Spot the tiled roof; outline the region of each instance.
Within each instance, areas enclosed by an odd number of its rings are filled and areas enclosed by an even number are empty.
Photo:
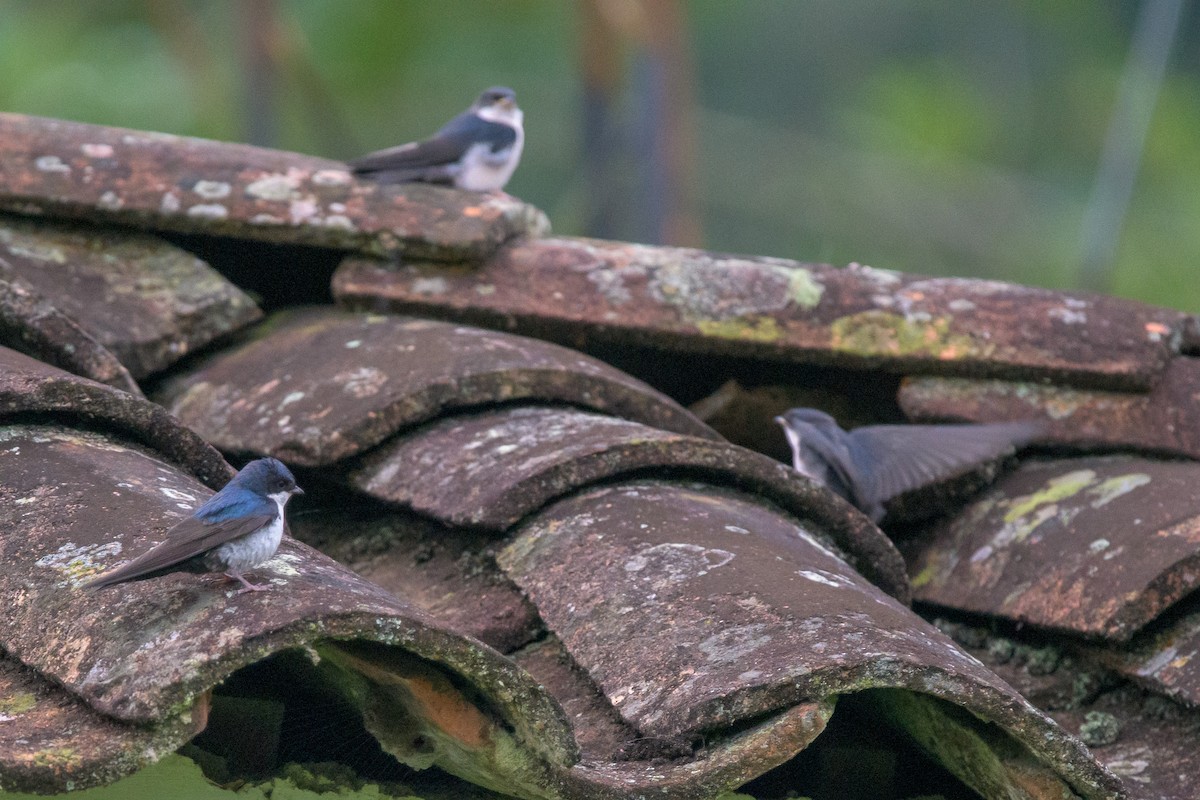
[[[339,163],[262,149],[0,114],[0,267],[0,412],[0,588],[10,612],[0,623],[1,787],[45,792],[110,782],[178,747],[229,712],[228,687],[267,667],[306,691],[338,698],[385,751],[413,769],[434,766],[496,792],[535,798],[711,797],[840,746],[837,738],[887,727],[982,796],[1192,798],[1200,683],[1192,672],[1197,507],[1192,456],[1194,319],[1183,313],[1092,295],[544,235],[545,217],[516,200],[418,186],[380,187],[352,180]],[[841,499],[768,457],[730,442],[754,442],[796,390],[835,410],[847,402],[868,419],[1050,419],[1049,441],[1011,471],[990,465],[950,491],[904,498],[884,524],[901,548]],[[257,571],[272,591],[233,596],[214,577],[181,573],[86,593],[79,582],[151,543],[232,474],[212,444],[232,459],[271,454],[289,462],[309,494],[288,512],[295,537]],[[250,298],[197,258],[178,235],[320,247],[342,261],[331,281],[337,303],[261,313]],[[732,377],[759,385],[700,404],[713,428],[680,405]],[[258,247],[251,269],[295,277]]]

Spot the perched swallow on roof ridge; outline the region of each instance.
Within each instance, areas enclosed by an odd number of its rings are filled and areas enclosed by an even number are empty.
[[[903,425],[875,425],[860,427],[848,432],[842,429],[830,415],[812,408],[795,408],[774,419],[783,428],[793,454],[793,467],[799,472],[821,483],[848,500],[877,523],[885,516],[884,502],[901,494],[963,474],[985,463],[1010,454],[1045,434],[1045,422],[1033,420],[982,424]]]
[[[279,546],[284,528],[284,506],[292,494],[303,494],[289,469],[275,458],[263,458],[248,463],[223,488],[195,510],[191,516],[174,526],[163,541],[122,566],[112,569],[83,584],[85,588],[96,588],[164,573],[174,567],[182,571],[204,571],[221,572],[244,585],[238,593],[267,590],[269,586],[250,583],[243,577],[243,573],[271,558]]]
[[[523,113],[516,104],[514,90],[498,86],[485,90],[467,110],[454,118],[430,138],[374,152],[347,162],[353,174],[382,183],[422,182],[451,185],[461,189],[480,192],[497,192],[503,189],[517,167],[523,147]]]

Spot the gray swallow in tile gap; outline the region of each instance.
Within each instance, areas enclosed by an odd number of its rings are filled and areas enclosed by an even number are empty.
[[[279,545],[284,528],[284,506],[293,494],[303,494],[289,469],[275,458],[263,458],[248,463],[217,493],[169,531],[163,541],[126,564],[106,572],[83,584],[87,588],[96,588],[173,571],[201,571],[222,572],[243,585],[238,593],[267,590],[269,586],[250,583],[241,574],[272,557]]]
[[[505,87],[493,87],[484,91],[469,109],[454,118],[430,138],[371,153],[347,162],[354,174],[382,183],[423,182],[452,185],[462,189],[481,192],[497,192],[503,188],[517,167],[523,147],[523,112],[516,106],[514,90]]]
[[[1043,436],[1046,424],[1038,420],[983,424],[909,425],[876,425],[860,427],[848,432],[842,429],[830,415],[812,408],[795,408],[774,419],[782,426],[793,454],[793,466],[799,472],[823,484],[849,501],[877,523],[885,516],[884,502],[901,494],[963,474],[985,463],[1009,454]]]

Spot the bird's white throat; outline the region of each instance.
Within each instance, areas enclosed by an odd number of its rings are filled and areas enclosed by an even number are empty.
[[[292,495],[292,493],[290,492],[285,491],[268,494],[267,497],[274,501],[277,505],[280,516],[282,517],[285,505]]]
[[[476,113],[482,119],[488,122],[507,125],[521,129],[523,122],[523,113],[520,108],[515,107],[507,108],[500,106],[493,105],[480,108]]]

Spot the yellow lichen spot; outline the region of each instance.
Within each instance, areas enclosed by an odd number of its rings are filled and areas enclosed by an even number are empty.
[[[914,589],[923,587],[932,582],[937,575],[939,571],[936,564],[930,562],[915,575],[911,579],[911,585]]]
[[[1007,502],[1009,509],[1004,516],[1005,523],[1013,523],[1029,514],[1041,506],[1054,503],[1075,495],[1093,483],[1097,476],[1093,470],[1077,470],[1051,479],[1042,490],[1031,494],[1014,498]]]
[[[990,345],[974,340],[970,335],[953,333],[951,329],[951,318],[943,316],[915,319],[877,309],[862,312],[837,319],[831,326],[831,346],[836,350],[862,356],[898,356],[927,355],[943,360],[954,360],[970,356],[988,356],[994,348]]]
[[[0,697],[0,717],[11,717],[25,713],[33,709],[36,705],[36,698],[32,693],[26,692],[18,692],[4,697]]]
[[[741,318],[722,320],[697,320],[696,327],[705,335],[725,339],[762,342],[773,342],[782,338],[783,332],[776,320],[771,317],[758,317],[753,319]]]

